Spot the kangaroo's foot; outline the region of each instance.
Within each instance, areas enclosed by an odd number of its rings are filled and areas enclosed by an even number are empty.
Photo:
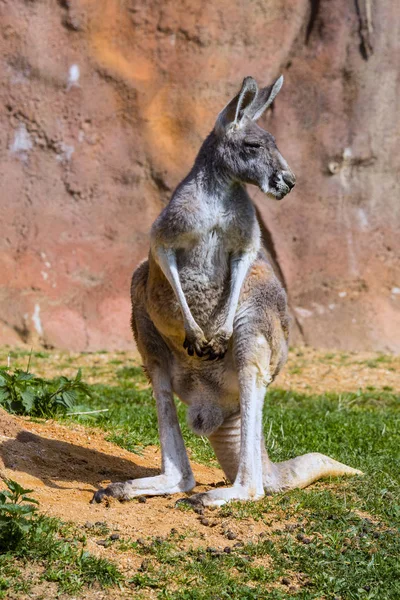
[[[268,458],[264,464],[264,477],[263,479],[265,492],[269,494],[286,491],[297,488],[303,488],[318,480],[326,477],[345,476],[363,475],[362,471],[348,466],[320,453],[310,453],[279,463],[271,463]]]
[[[195,494],[188,498],[179,499],[177,503],[186,503],[195,506],[213,506],[218,507],[230,501],[235,501],[258,500],[264,497],[264,493],[257,493],[256,490],[237,485],[226,488],[221,488],[201,493]]]
[[[320,479],[328,477],[363,475],[362,471],[348,466],[320,453],[310,453],[279,463],[272,463],[268,461],[267,472],[264,476],[264,488],[265,494],[281,493],[298,488],[303,488]],[[265,495],[235,484],[231,487],[218,489],[196,494],[188,498],[184,498],[177,501],[195,506],[221,506],[227,502],[232,501],[259,500]]]
[[[113,497],[122,500],[129,500],[139,496],[152,496],[185,492],[192,490],[195,486],[195,481],[192,473],[186,477],[182,478],[178,481],[174,478],[164,474],[161,475],[122,482],[113,483],[108,486],[97,491],[92,498],[91,503],[100,503],[105,496]]]
[[[267,453],[263,448],[262,466],[263,478],[263,487],[265,494],[281,493],[297,488],[304,488],[316,481],[323,478],[330,477],[363,475],[362,471],[348,466],[320,453],[310,453],[279,463],[272,463],[269,459]],[[219,461],[226,475],[231,481],[235,480],[239,462],[240,448],[240,415],[234,415],[225,421],[217,431],[213,432],[209,439],[217,455]],[[207,492],[207,498],[202,494],[196,494],[187,499],[193,503],[197,502],[206,505],[213,504],[219,506],[229,500],[238,500],[255,499],[250,494],[246,497],[242,489],[237,494],[235,484],[233,488],[219,489]],[[258,494],[257,498],[263,497]]]

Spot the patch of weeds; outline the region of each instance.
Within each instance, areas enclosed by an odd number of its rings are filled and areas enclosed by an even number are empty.
[[[21,561],[25,564],[32,561],[47,565],[40,578],[58,583],[59,591],[76,592],[86,585],[91,585],[96,581],[102,588],[122,582],[122,577],[116,566],[107,560],[94,557],[82,548],[87,539],[70,527],[63,525],[57,520],[39,514],[35,505],[39,503],[28,495],[33,491],[22,488],[16,481],[6,480],[7,489],[0,492],[0,566],[4,575],[0,580],[0,592],[12,587],[15,591],[20,572],[16,565]],[[19,590],[23,588],[23,579],[19,584]],[[30,588],[26,580],[24,586]]]
[[[49,381],[36,376],[29,372],[16,369],[11,373],[4,368],[0,368],[0,404],[10,413],[21,415],[28,415],[43,418],[53,418],[57,415],[65,413],[74,407],[78,397],[90,397],[89,387],[82,381],[80,369],[73,380],[62,376],[55,380]]]
[[[60,591],[67,593],[74,593],[82,589],[83,586],[90,585],[95,581],[103,588],[115,585],[122,581],[122,577],[117,567],[112,563],[105,559],[95,557],[86,551],[82,550],[80,552],[76,552],[71,555],[67,552],[63,554],[63,559],[56,561],[44,571],[43,577],[45,580],[58,583]],[[73,563],[68,565],[68,559]],[[67,561],[66,565],[64,561]]]
[[[8,554],[0,554],[0,599],[2,600],[8,597],[8,590],[12,590],[14,593],[23,593],[27,594],[30,590],[31,585],[29,579],[24,578],[21,570],[17,565],[17,561]]]
[[[3,591],[11,587],[16,591],[17,584],[20,591],[29,589],[29,580],[21,579],[21,570],[17,567],[22,564],[26,572],[27,563],[34,562],[38,565],[46,565],[40,576],[42,580],[56,582],[60,591],[68,593],[78,592],[86,585],[92,585],[96,582],[103,587],[115,585],[122,581],[122,576],[114,564],[104,559],[96,558],[83,549],[87,538],[71,527],[61,524],[58,520],[38,514],[36,507],[37,501],[27,495],[33,491],[24,489],[17,483],[6,479],[7,489],[0,492],[0,562],[2,573],[0,580],[0,599]]]
[[[8,489],[0,491],[0,552],[5,552],[15,549],[21,542],[25,535],[29,533],[35,522],[34,518],[37,511],[35,504],[39,503],[28,495],[34,490],[24,489],[15,481],[5,479],[5,483]]]

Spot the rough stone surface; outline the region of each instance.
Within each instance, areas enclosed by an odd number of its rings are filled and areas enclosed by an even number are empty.
[[[295,190],[280,204],[252,190],[265,226],[265,235],[286,284],[295,321],[295,338],[316,346],[400,351],[399,178],[399,104],[398,37],[400,13],[396,2],[329,0],[210,1],[92,0],[3,0],[0,4],[0,71],[0,177],[1,205],[0,270],[0,343],[26,342],[82,350],[132,347],[129,325],[129,284],[132,270],[147,253],[149,227],[181,178],[185,175],[220,109],[238,88],[244,75],[252,74],[265,85],[282,72],[287,82],[264,122],[299,179]]]

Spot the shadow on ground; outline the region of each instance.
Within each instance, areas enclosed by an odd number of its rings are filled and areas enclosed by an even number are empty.
[[[14,438],[6,439],[0,446],[0,456],[6,468],[20,472],[24,472],[42,481],[46,486],[61,489],[68,489],[69,486],[60,485],[61,482],[76,482],[84,484],[96,487],[104,480],[118,481],[158,474],[160,470],[139,466],[134,462],[121,457],[115,456],[93,449],[76,445],[71,442],[50,439],[22,429]],[[70,487],[77,488],[76,484]]]

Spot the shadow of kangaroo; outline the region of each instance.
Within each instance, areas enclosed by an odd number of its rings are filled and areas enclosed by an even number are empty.
[[[288,316],[285,292],[273,271],[260,244],[260,229],[253,204],[245,188],[245,184],[257,185],[269,198],[280,200],[295,186],[295,176],[278,150],[273,136],[255,123],[278,94],[283,82],[282,76],[271,86],[259,89],[255,80],[247,76],[239,93],[221,112],[212,131],[202,145],[191,171],[176,189],[169,203],[152,226],[149,258],[134,273],[131,287],[133,332],[156,398],[162,457],[161,475],[112,484],[96,493],[93,500],[100,502],[104,494],[127,500],[139,495],[157,495],[191,491],[195,483],[178,422],[173,393],[188,405],[188,423],[197,434],[207,436],[226,475],[233,485],[194,495],[189,499],[194,503],[218,506],[228,501],[258,499],[267,494],[306,486],[324,476],[361,474],[360,472],[319,453],[312,453],[275,464],[268,459],[262,432],[262,409],[267,386],[276,376],[286,361],[288,344]]]
[[[64,481],[77,482],[77,485],[71,483],[71,488],[90,491],[93,487],[97,487],[102,479],[111,479],[123,477],[130,473],[130,476],[141,477],[154,475],[158,470],[150,467],[146,468],[139,465],[132,460],[128,460],[119,456],[115,456],[77,444],[56,439],[51,439],[22,429],[15,437],[0,441],[0,470],[2,462],[6,468],[20,472],[24,472],[42,481],[47,487],[65,489]],[[90,488],[82,487],[88,484]]]

